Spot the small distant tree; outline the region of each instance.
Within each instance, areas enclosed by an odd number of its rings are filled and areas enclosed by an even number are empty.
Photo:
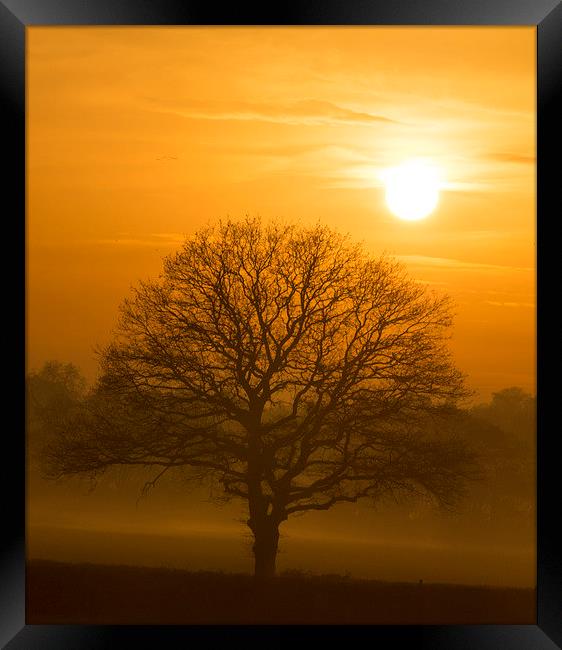
[[[40,463],[41,455],[43,450],[52,440],[57,431],[61,429],[62,422],[71,417],[84,399],[86,392],[86,382],[79,369],[73,363],[64,363],[53,360],[45,363],[40,370],[33,370],[26,376],[26,392],[27,442],[30,463],[35,469]]]
[[[534,446],[536,433],[536,398],[519,387],[508,387],[492,394],[492,399],[490,403],[477,405],[471,409],[472,414],[480,420],[494,424],[521,443]]]
[[[263,226],[259,220],[247,219],[204,229],[186,241],[181,251],[164,259],[164,271],[158,279],[141,283],[122,305],[120,321],[113,342],[101,352],[101,379],[72,425],[64,429],[50,451],[50,475],[98,474],[113,465],[154,467],[153,485],[167,470],[178,469],[212,478],[226,498],[241,498],[247,505],[257,576],[274,576],[280,524],[296,513],[325,510],[343,502],[424,493],[448,507],[459,498],[473,459],[465,446],[446,434],[447,416],[465,393],[461,374],[454,368],[444,343],[451,323],[450,302],[409,279],[402,266],[388,258],[376,258],[327,227]]]
[[[470,409],[470,417],[474,424],[473,447],[480,451],[485,480],[473,488],[470,500],[476,505],[480,503],[486,506],[490,522],[496,522],[505,529],[507,524],[517,524],[520,530],[524,528],[531,532],[535,526],[536,452],[536,398],[519,387],[509,387],[494,393],[490,402],[476,405]]]

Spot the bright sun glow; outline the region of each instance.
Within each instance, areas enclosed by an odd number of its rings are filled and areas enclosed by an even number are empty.
[[[417,159],[408,161],[396,167],[386,170],[381,176],[386,188],[385,200],[390,210],[398,217],[404,220],[413,221],[422,219],[430,214],[435,208],[439,200],[440,176],[437,169],[426,161]]]

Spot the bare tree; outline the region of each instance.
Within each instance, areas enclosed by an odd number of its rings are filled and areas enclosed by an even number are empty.
[[[246,500],[254,541],[255,573],[259,576],[274,576],[280,524],[294,513],[328,509],[339,503],[423,491],[447,506],[456,501],[469,470],[470,454],[460,443],[444,434],[430,434],[465,393],[461,375],[452,364],[444,343],[451,322],[450,302],[409,279],[400,264],[386,258],[373,259],[364,249],[325,227],[265,226],[250,218],[203,229],[165,260],[163,273],[157,280],[142,283],[122,306],[120,322],[113,343],[102,351],[102,377],[82,413],[50,451],[51,475],[98,474],[111,465],[144,465],[156,470],[151,486],[168,470],[180,467],[210,476],[220,485],[225,496]]]

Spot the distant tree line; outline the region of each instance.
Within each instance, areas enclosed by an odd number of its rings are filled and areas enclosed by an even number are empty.
[[[505,522],[534,527],[536,466],[536,398],[519,387],[509,387],[493,393],[490,402],[476,404],[458,412],[456,433],[464,438],[478,453],[481,479],[470,484],[469,492],[459,508],[459,516],[468,521],[490,523],[500,526]],[[76,365],[52,360],[45,363],[42,368],[30,372],[27,376],[27,424],[28,470],[38,476],[46,470],[46,451],[57,438],[57,432],[65,428],[84,403],[89,390],[85,379]]]

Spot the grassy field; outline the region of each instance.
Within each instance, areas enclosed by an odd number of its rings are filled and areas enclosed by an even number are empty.
[[[337,574],[387,582],[436,583],[523,588],[534,588],[536,563],[533,546],[517,547],[517,538],[496,545],[483,531],[479,545],[443,538],[432,543],[412,530],[412,534],[386,538],[377,534],[361,539],[318,534],[309,536],[294,528],[282,533],[277,563],[278,572],[295,569],[321,574]],[[124,532],[115,529],[27,525],[27,558],[79,564],[123,565],[212,572],[251,573],[253,565],[251,536],[242,534],[242,526],[212,530],[174,530],[159,524],[163,520],[156,520],[151,531],[141,529]],[[121,517],[126,522],[128,514],[125,510]]]
[[[36,560],[27,563],[27,624],[487,624],[535,624],[535,590],[418,583],[395,583],[353,579],[335,575],[316,576],[286,572],[267,584],[258,584],[250,575],[138,567],[64,563]]]

